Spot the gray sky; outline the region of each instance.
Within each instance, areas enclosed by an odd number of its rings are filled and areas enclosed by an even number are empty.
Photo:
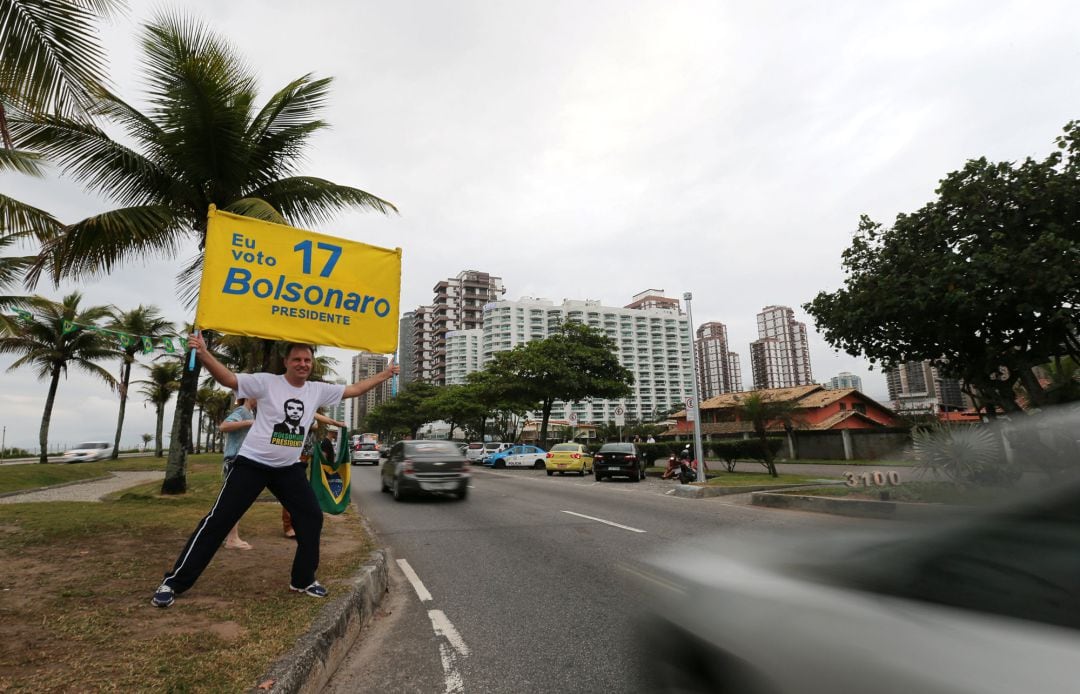
[[[723,321],[749,384],[749,342],[756,338],[755,314],[768,304],[788,305],[813,328],[799,305],[842,284],[840,258],[862,213],[886,223],[932,199],[937,180],[974,156],[1006,161],[1047,155],[1065,122],[1079,115],[1080,49],[1075,39],[1080,12],[1076,2],[647,2],[425,2],[189,0],[183,10],[217,27],[260,74],[264,96],[304,73],[335,77],[327,119],[333,127],[314,140],[305,172],[359,187],[397,204],[402,215],[346,214],[317,231],[403,250],[402,310],[431,302],[434,283],[469,268],[502,276],[509,297],[590,298],[619,307],[644,288],[663,288],[673,297],[692,290],[694,322]],[[156,304],[177,324],[194,316],[176,301],[173,276],[186,257],[126,267],[82,288],[89,303]],[[61,384],[50,437],[57,446],[83,439],[113,439],[118,399],[104,386],[74,374]],[[35,446],[46,387],[24,371],[0,375],[0,417],[8,445]],[[104,29],[115,89],[131,102],[141,102],[135,31],[161,4],[135,2],[131,15]],[[74,221],[108,207],[69,181],[36,180],[0,175],[3,191]],[[846,370],[860,375],[869,396],[885,399],[884,377],[861,360],[836,353],[811,329],[812,368],[819,382]],[[125,443],[153,430],[153,411],[137,400],[129,405]],[[65,291],[41,285],[38,290],[56,299]],[[345,373],[348,354],[332,349]]]

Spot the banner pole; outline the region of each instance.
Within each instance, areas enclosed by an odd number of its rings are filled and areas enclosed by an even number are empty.
[[[193,346],[190,351],[189,359],[187,367],[189,371],[193,371],[195,367],[196,350]],[[196,337],[201,337],[201,330],[195,327],[194,333]]]

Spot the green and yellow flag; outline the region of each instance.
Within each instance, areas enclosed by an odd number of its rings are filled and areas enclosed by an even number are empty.
[[[320,444],[312,446],[312,459],[309,468],[309,479],[321,508],[324,512],[336,515],[343,513],[349,505],[351,492],[351,471],[348,429],[341,429],[336,444],[335,461],[327,461],[323,458]]]

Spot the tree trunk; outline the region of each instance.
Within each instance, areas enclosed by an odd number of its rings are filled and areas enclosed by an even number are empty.
[[[196,358],[195,369],[189,370],[185,366],[177,396],[177,401],[172,428],[168,460],[166,464],[166,472],[162,487],[162,494],[181,494],[186,492],[186,460],[192,432],[191,422],[195,407],[199,378],[201,371],[201,364]]]
[[[57,390],[60,373],[60,367],[54,365],[51,376],[50,384],[48,392],[39,432],[39,442],[40,450],[39,463],[44,464],[48,462],[47,445],[49,428],[51,419],[51,413],[54,403]]]
[[[538,445],[542,448],[547,449],[547,439],[548,425],[550,413],[553,407],[553,400],[544,400],[542,406],[542,419],[540,435],[541,443]]]
[[[774,461],[774,457],[771,448],[768,444],[767,433],[763,428],[759,433],[759,436],[762,448],[762,454],[765,459],[765,465],[770,476],[774,478],[778,477],[778,473]]]
[[[162,436],[163,432],[164,408],[164,404],[156,404],[156,447],[155,456],[159,458],[163,456]]]
[[[1019,378],[1026,392],[1027,392],[1030,405],[1041,408],[1046,406],[1046,397],[1045,392],[1041,384],[1031,368],[1025,366],[1020,369]]]
[[[111,458],[116,461],[119,455],[122,430],[125,417],[126,404],[128,388],[130,377],[131,363],[126,360],[122,363],[120,393],[120,402],[117,426],[115,435],[113,451]]]

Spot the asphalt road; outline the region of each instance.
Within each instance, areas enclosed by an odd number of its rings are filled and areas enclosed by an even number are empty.
[[[355,467],[353,495],[391,556],[391,591],[380,613],[325,691],[334,694],[359,691],[430,692],[642,692],[641,668],[648,666],[649,635],[640,632],[635,621],[649,592],[635,566],[673,542],[697,542],[713,534],[848,525],[859,521],[807,513],[758,509],[736,499],[685,500],[666,494],[675,484],[653,478],[637,484],[622,480],[596,482],[590,477],[548,477],[540,470],[495,471],[475,467],[470,497],[463,503],[451,498],[420,498],[397,503],[379,490],[377,467]]]

